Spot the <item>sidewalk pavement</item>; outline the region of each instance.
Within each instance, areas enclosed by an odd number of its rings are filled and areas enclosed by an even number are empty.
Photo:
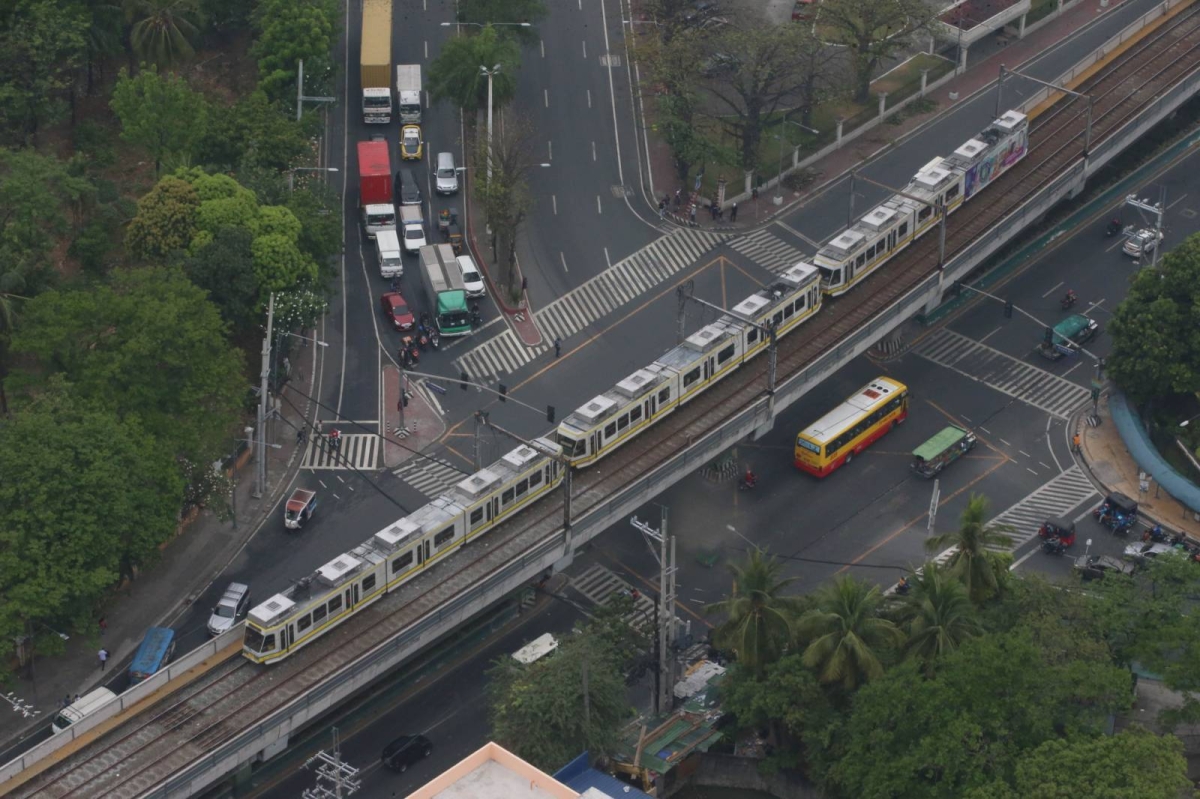
[[[429,381],[405,377],[410,399],[407,407],[400,407],[399,368],[390,363],[383,368],[384,394],[384,463],[387,468],[392,469],[439,439],[446,429],[441,407],[436,398],[437,392],[429,388]],[[434,383],[446,389],[446,381]]]
[[[123,673],[149,626],[173,626],[244,546],[264,519],[275,510],[303,451],[298,448],[295,432],[309,414],[308,400],[285,387],[281,408],[282,420],[275,421],[271,439],[280,449],[267,448],[267,482],[262,499],[254,499],[254,459],[249,458],[233,472],[233,503],[236,519],[222,520],[218,500],[181,524],[178,535],[163,546],[161,560],[112,594],[102,614],[107,626],[103,633],[97,623],[88,630],[65,630],[71,637],[59,655],[35,655],[32,668],[19,668],[17,679],[3,690],[35,707],[37,714],[29,719],[0,706],[0,753],[30,735],[47,729],[54,714],[61,706],[63,697],[85,693],[102,684],[124,684]],[[303,375],[313,376],[317,346],[292,354]],[[97,653],[103,647],[110,653],[106,667],[102,672]],[[298,389],[311,397],[313,387],[305,382]]]
[[[1119,6],[1125,0],[1111,0],[1104,9],[1098,3],[1081,2],[1023,39],[1015,39],[1001,48],[976,48],[991,51],[985,57],[973,59],[965,71],[925,95],[936,103],[929,113],[908,115],[897,124],[885,124],[876,127],[808,166],[818,178],[800,192],[785,192],[783,205],[777,207],[771,202],[775,189],[763,190],[758,198],[740,204],[736,223],[730,223],[728,208],[723,218],[713,220],[706,206],[697,208],[695,227],[717,230],[746,229],[789,213],[796,204],[817,193],[890,143],[910,138],[958,103],[964,102],[977,92],[993,83],[998,77],[1000,64],[1011,70],[1019,70],[1027,62]],[[689,187],[678,187],[671,150],[660,136],[650,138],[649,166],[657,194],[673,196],[677,188],[682,188],[686,198]],[[679,224],[689,224],[686,201],[677,213],[669,213],[667,217]],[[653,103],[646,103],[647,126],[653,130],[655,116]],[[735,187],[731,181],[734,194],[740,193],[740,174]],[[653,198],[653,210],[657,212],[657,198]],[[959,99],[950,100],[952,94]]]
[[[1155,480],[1146,493],[1140,491],[1139,468],[1127,448],[1109,414],[1107,394],[1100,399],[1098,417],[1101,423],[1093,428],[1087,422],[1087,414],[1081,414],[1076,421],[1076,430],[1081,436],[1081,455],[1086,468],[1106,492],[1120,492],[1138,501],[1140,516],[1171,529],[1181,531],[1196,542],[1200,542],[1200,523],[1191,511],[1160,488]]]

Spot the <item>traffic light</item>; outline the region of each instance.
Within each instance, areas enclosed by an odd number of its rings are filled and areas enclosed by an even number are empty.
[[[551,405],[547,405],[547,411],[546,416],[547,422],[553,424],[555,421],[555,407]]]
[[[1007,300],[1005,304],[1004,309],[1004,314],[1005,318],[1012,318],[1013,314],[1013,304],[1011,300]]]
[[[1046,345],[1053,345],[1053,328],[1047,326],[1044,331],[1044,338]]]
[[[506,402],[507,388],[505,384],[498,384],[499,396],[499,400],[502,402]]]
[[[410,398],[409,392],[402,390],[401,401],[402,407],[408,407]]]
[[[464,391],[466,391],[469,383],[469,378],[468,374],[462,370],[460,380],[460,388]]]

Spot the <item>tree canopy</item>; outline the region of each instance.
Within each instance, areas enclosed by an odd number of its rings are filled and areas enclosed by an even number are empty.
[[[431,101],[436,102],[447,101],[468,110],[486,105],[488,78],[480,73],[481,66],[490,69],[498,65],[500,69],[492,78],[493,105],[497,109],[515,95],[517,73],[521,63],[519,45],[511,38],[502,36],[495,27],[488,26],[476,35],[472,34],[456,36],[447,40],[430,66],[428,84]]]
[[[832,32],[836,43],[846,46],[851,53],[855,78],[855,100],[864,102],[869,98],[870,84],[878,65],[909,45],[914,34],[927,26],[934,13],[934,6],[922,0],[891,0],[887,3],[876,0],[823,0],[820,9],[821,26]]]
[[[23,0],[5,4],[0,13],[0,130],[9,144],[33,143],[41,127],[66,117],[77,71],[84,63],[87,47],[88,18],[77,4],[66,4],[51,0]]]
[[[259,88],[273,99],[290,98],[295,92],[299,61],[304,61],[306,81],[329,75],[332,69],[332,53],[339,19],[338,4],[329,0],[262,0],[257,5],[253,18],[258,35],[251,52],[257,58],[260,77]]]
[[[189,160],[195,142],[203,131],[207,108],[203,96],[191,90],[182,78],[173,74],[160,75],[152,66],[132,77],[123,69],[114,88],[110,105],[122,123],[122,138],[147,150],[154,159],[156,175],[164,160],[179,161]]]

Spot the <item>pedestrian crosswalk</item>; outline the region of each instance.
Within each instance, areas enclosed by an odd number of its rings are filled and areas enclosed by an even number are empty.
[[[728,244],[730,248],[746,256],[764,268],[776,274],[780,273],[801,261],[809,261],[810,257],[803,251],[793,246],[772,233],[768,227],[732,239]]]
[[[1074,518],[1079,507],[1099,499],[1099,493],[1078,465],[1075,464],[991,520],[988,526],[1006,526],[1010,542],[1007,546],[991,547],[995,551],[1012,552],[1036,536],[1041,524],[1051,517]],[[942,565],[951,558],[956,550],[953,546],[933,559]]]
[[[321,436],[310,438],[300,467],[312,470],[348,470],[369,471],[379,469],[382,452],[382,439],[376,434],[354,434],[342,433],[340,447],[335,451],[329,444],[327,437]]]
[[[470,475],[444,462],[431,458],[413,456],[393,471],[394,475],[429,498],[439,496]]]
[[[543,339],[542,344],[527,348],[511,330],[507,330],[473,348],[455,360],[456,370],[465,371],[473,380],[489,380],[515,371],[551,349],[556,338],[566,340],[597,320],[643,295],[692,263],[726,238],[727,234],[688,228],[678,228],[637,251],[583,284],[536,311],[535,320]]]
[[[603,565],[593,564],[582,573],[570,578],[570,587],[595,604],[605,606],[621,595],[631,595],[634,590],[629,584]],[[654,617],[654,601],[642,594],[636,594],[634,600],[634,610],[625,616],[625,621],[635,628],[652,625]]]
[[[914,348],[913,352],[918,355],[1064,420],[1090,398],[1089,389],[1008,355],[977,341],[942,327],[932,332]]]

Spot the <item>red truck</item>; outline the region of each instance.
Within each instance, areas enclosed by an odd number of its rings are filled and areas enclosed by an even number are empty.
[[[396,217],[393,202],[393,189],[387,140],[371,140],[357,143],[358,152],[360,203],[363,224],[369,237],[373,239],[377,232],[385,230],[396,231]]]

